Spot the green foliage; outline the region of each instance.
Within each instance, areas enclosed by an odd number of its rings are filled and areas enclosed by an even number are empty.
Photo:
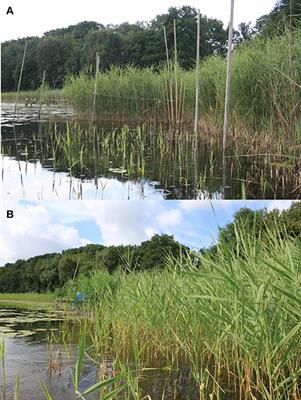
[[[62,254],[47,254],[30,258],[27,260],[19,260],[14,263],[7,264],[2,268],[0,268],[0,293],[51,292],[66,285],[67,282],[76,278],[79,273],[81,276],[89,276],[91,272],[97,269],[111,273],[117,269],[122,268],[128,272],[134,269],[149,269],[162,266],[167,255],[172,254],[176,257],[188,249],[174,240],[172,236],[164,235],[155,235],[151,240],[144,242],[139,246],[111,246],[105,247],[101,245],[90,245],[80,248],[63,251]]]
[[[103,276],[105,282],[109,282],[107,289],[103,293],[114,293],[120,282],[112,274],[117,271],[121,271],[126,275],[130,272],[166,268],[166,262],[171,256],[178,260],[189,253],[189,249],[174,240],[173,236],[161,234],[153,236],[150,240],[144,241],[140,245],[116,246],[89,245],[76,249],[65,250],[60,254],[47,254],[30,258],[26,260],[19,260],[14,263],[7,264],[0,269],[0,293],[14,293],[35,292],[40,293],[51,292],[63,287],[68,283],[69,290],[76,291],[79,280],[88,298],[95,298],[95,292],[90,283],[90,275],[95,271],[99,271],[99,275],[95,276],[95,287],[100,287]],[[268,240],[271,233],[283,237],[301,238],[301,202],[296,202],[287,210],[281,212],[277,209],[270,211],[265,209],[256,211],[245,208],[239,210],[234,216],[233,221],[220,229],[218,241],[241,253],[241,246],[236,240],[238,232],[248,232],[250,237],[259,238],[264,242]],[[217,246],[201,252],[216,255]]]
[[[189,7],[176,8],[172,6],[166,14],[158,15],[154,20],[147,23],[130,24],[126,23],[115,26],[110,25],[106,27],[96,22],[84,22],[64,28],[46,32],[42,38],[26,38],[28,46],[23,74],[21,90],[32,90],[38,88],[44,69],[46,73],[46,82],[52,88],[60,88],[68,75],[78,75],[82,72],[92,73],[95,67],[95,57],[97,51],[100,56],[100,65],[103,70],[107,70],[112,66],[118,66],[122,67],[132,64],[140,68],[154,65],[158,66],[166,60],[163,30],[164,25],[166,28],[169,47],[172,55],[173,39],[173,20],[177,20],[179,60],[184,69],[193,67],[195,60],[196,26],[196,9]],[[25,43],[25,39],[20,39],[2,43],[2,91],[16,91],[19,71]],[[201,56],[204,58],[213,54],[224,54],[227,37],[227,33],[221,21],[202,16]]]
[[[233,68],[231,94],[231,121],[237,126],[247,127],[252,132],[259,132],[264,130],[278,134],[300,135],[300,114],[298,105],[301,100],[301,89],[297,86],[301,79],[301,65],[299,61],[301,57],[301,30],[296,30],[291,39],[291,49],[287,45],[288,39],[286,35],[279,38],[264,39],[260,35],[246,42],[235,50],[233,56]],[[141,69],[132,66],[124,68],[113,67],[108,71],[99,73],[98,80],[98,94],[96,100],[96,111],[99,118],[111,116],[117,119],[129,116],[146,119],[148,112],[152,118],[166,118],[166,90],[165,85],[166,73],[163,69],[147,68]],[[202,62],[200,71],[201,79],[200,91],[201,113],[204,119],[214,122],[215,126],[223,121],[226,68],[226,60],[221,56],[211,56]],[[64,88],[64,92],[78,114],[90,114],[93,101],[94,79],[87,74],[67,78]],[[195,72],[178,68],[178,82],[182,81],[185,88],[184,105],[184,120],[190,121],[195,100]],[[171,71],[170,76],[175,79],[174,75]]]
[[[230,243],[235,247],[237,231],[242,230],[245,232],[249,232],[249,235],[263,240],[267,240],[271,232],[284,236],[288,235],[291,237],[301,238],[301,202],[296,202],[288,209],[282,212],[277,208],[273,210],[269,211],[266,209],[254,211],[248,208],[243,208],[235,213],[233,222],[227,224],[224,228],[220,228],[219,235],[219,242],[224,243]]]
[[[218,398],[223,398],[224,391],[232,398],[255,398],[279,400],[293,398],[293,393],[298,392],[300,384],[300,303],[300,242],[281,231],[281,223],[275,232],[268,230],[264,241],[258,233],[252,234],[249,228],[254,217],[248,210],[241,210],[240,218],[246,218],[246,226],[236,230],[235,241],[240,247],[240,252],[230,243],[220,242],[215,254],[206,251],[201,257],[201,267],[196,267],[190,254],[179,259],[170,257],[165,268],[126,274],[122,271],[115,271],[112,275],[97,271],[88,279],[94,295],[85,306],[92,317],[89,328],[93,344],[90,350],[98,354],[108,354],[126,364],[133,354],[136,362],[150,367],[164,365],[174,368],[184,365],[188,367],[199,384],[204,386],[204,398],[210,398],[212,393]],[[76,289],[85,291],[88,283],[79,278]],[[113,280],[116,288],[110,290]],[[293,207],[291,217],[296,212]]]
[[[257,20],[256,27],[257,30],[264,35],[274,36],[277,35],[281,35],[288,29],[294,29],[300,27],[301,17],[301,4],[300,0],[277,0],[276,4],[273,9],[269,14],[263,16]]]

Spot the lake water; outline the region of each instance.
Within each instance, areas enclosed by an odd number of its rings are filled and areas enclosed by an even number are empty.
[[[54,400],[75,400],[75,396],[72,377],[76,360],[77,348],[77,326],[68,317],[64,319],[64,313],[58,310],[33,308],[26,305],[14,306],[0,302],[0,341],[4,336],[5,344],[5,385],[2,368],[0,365],[0,400],[12,400],[14,395],[16,383],[19,377],[20,387],[19,391],[21,400],[45,400],[39,382],[44,382]],[[187,368],[168,373],[158,370],[146,372],[140,382],[141,397],[148,395],[154,400],[161,400],[163,392],[165,400],[199,400],[198,386],[194,382]],[[100,369],[109,378],[113,369],[111,359],[104,359],[96,364],[86,357],[81,373],[80,392],[99,381]],[[93,393],[84,397],[88,400],[99,399],[99,393]],[[69,338],[62,339],[67,333]],[[126,398],[121,394],[118,399]]]
[[[60,343],[50,340],[51,334],[59,338],[63,322],[63,313],[57,310],[45,309],[31,309],[25,306],[17,307],[0,303],[0,339],[4,336],[5,346],[5,383],[4,385],[3,371],[0,366],[0,399],[7,400],[12,400],[14,395],[16,383],[19,376],[21,400],[44,400],[40,385],[40,381],[44,382],[55,400],[75,399],[72,381],[72,374],[76,356],[76,344],[68,344],[68,349]],[[81,389],[95,381],[97,372],[96,367],[87,361],[83,368]],[[97,398],[90,395],[89,399]]]
[[[7,199],[38,199],[42,200],[61,199],[105,199],[119,200],[142,199],[239,199],[243,198],[256,199],[300,199],[301,173],[295,160],[270,156],[265,157],[246,154],[238,155],[230,148],[226,164],[223,161],[221,146],[201,139],[195,140],[191,134],[185,133],[175,138],[161,128],[148,126],[114,127],[114,121],[95,128],[79,125],[71,121],[73,108],[56,106],[44,108],[38,120],[39,111],[38,106],[30,107],[20,106],[13,121],[14,109],[12,104],[2,104],[2,198]]]

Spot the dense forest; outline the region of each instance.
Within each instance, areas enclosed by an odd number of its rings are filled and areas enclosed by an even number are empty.
[[[181,68],[190,69],[194,66],[195,60],[196,26],[197,9],[187,6],[180,8],[171,7],[166,14],[159,15],[150,22],[141,22],[134,24],[125,23],[118,25],[109,25],[105,26],[99,23],[86,21],[75,25],[46,32],[42,37],[31,37],[8,41],[2,44],[2,56],[1,60],[2,78],[2,91],[7,92],[16,90],[25,43],[27,47],[21,90],[33,90],[39,88],[43,71],[46,71],[46,82],[50,88],[61,88],[67,76],[72,75],[78,76],[80,72],[92,73],[94,68],[96,51],[100,56],[100,66],[103,71],[107,70],[112,66],[124,67],[130,65],[138,67],[159,66],[166,61],[163,27],[166,28],[168,46],[171,58],[174,38],[173,29],[173,20],[177,24],[178,58]],[[282,34],[289,23],[292,28],[297,26],[301,15],[300,0],[279,0],[271,13],[259,18],[254,28],[249,24],[241,23],[235,32],[234,43],[238,45],[256,35],[274,36]],[[200,54],[202,60],[212,55],[225,55],[227,46],[227,38],[228,34],[221,21],[201,15],[201,31]]]
[[[164,268],[166,264],[166,258],[169,254],[176,258],[180,259],[182,255],[189,253],[195,255],[194,251],[176,241],[171,235],[154,235],[150,240],[143,242],[139,245],[117,246],[106,246],[92,244],[76,249],[71,249],[58,253],[47,254],[30,258],[26,260],[19,260],[14,263],[9,263],[0,269],[0,292],[39,292],[52,291],[65,285],[70,279],[74,278],[80,274],[87,275],[96,270],[104,270],[112,273],[121,268],[127,272],[149,270],[156,268]],[[235,215],[233,221],[219,230],[218,243],[222,243],[227,242],[236,252],[237,248],[237,230],[241,229],[263,239],[272,232],[276,233],[279,237],[287,235],[301,239],[301,202],[293,204],[288,210],[281,212],[277,209],[270,211],[265,209],[256,211],[246,208],[240,209]],[[200,249],[199,255],[205,252],[209,252],[215,254],[218,249],[217,243],[208,249]],[[196,260],[201,263],[201,258],[197,256]]]

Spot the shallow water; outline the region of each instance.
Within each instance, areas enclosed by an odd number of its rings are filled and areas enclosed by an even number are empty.
[[[16,383],[19,377],[20,388],[19,392],[21,400],[45,400],[39,383],[43,381],[54,400],[75,400],[72,376],[76,359],[76,350],[77,330],[74,324],[69,320],[64,322],[63,312],[52,309],[34,309],[23,306],[4,305],[0,301],[0,341],[4,336],[5,344],[5,385],[3,377],[3,372],[0,365],[0,400],[12,400],[14,395]],[[199,400],[198,388],[186,367],[181,370],[175,370],[167,373],[161,370],[148,370],[139,381],[139,389],[142,397],[148,395],[154,400],[162,400],[162,393],[166,400]],[[103,359],[96,366],[90,359],[86,357],[82,370],[79,390],[82,391],[99,381],[100,371],[109,379],[114,371],[111,359]],[[73,332],[75,337],[67,340],[68,345],[62,345],[59,339],[63,331]],[[88,400],[99,399],[99,392],[84,396]],[[121,393],[117,398],[124,399],[125,395]],[[52,334],[57,340],[48,340]],[[68,327],[63,325],[69,323]]]
[[[0,304],[0,339],[4,336],[5,346],[5,385],[2,368],[0,368],[0,400],[12,400],[17,380],[19,376],[21,400],[44,400],[40,385],[40,381],[44,382],[55,400],[76,399],[72,383],[72,372],[76,357],[76,345],[71,343],[68,347],[68,353],[59,342],[49,345],[47,339],[51,334],[55,334],[59,337],[63,321],[63,315],[59,310],[36,309],[31,309],[24,306],[16,307]],[[95,381],[97,370],[88,360],[83,368],[81,389]],[[91,396],[87,399],[97,398]]]
[[[238,156],[230,149],[226,164],[224,164],[220,146],[200,139],[196,143],[191,135],[187,134],[172,139],[169,134],[157,128],[144,126],[136,128],[125,127],[113,129],[102,126],[95,129],[72,124],[67,125],[65,121],[72,117],[71,107],[52,106],[44,109],[38,121],[38,105],[32,108],[20,106],[13,123],[13,105],[2,104],[2,198],[7,199],[105,199],[120,200],[143,199],[239,199],[243,198],[258,199],[296,199],[300,198],[299,181],[301,186],[301,174],[294,160],[283,159],[242,154]]]

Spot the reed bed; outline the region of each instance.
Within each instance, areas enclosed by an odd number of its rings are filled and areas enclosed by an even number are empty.
[[[110,358],[114,362],[141,368],[160,368],[180,370],[184,367],[188,368],[199,389],[199,399],[256,399],[269,400],[300,399],[301,387],[300,307],[301,301],[300,292],[300,241],[286,237],[275,230],[255,237],[241,226],[236,225],[236,246],[220,243],[215,254],[184,255],[177,261],[171,256],[167,257],[165,268],[151,271],[126,273],[132,267],[130,254],[114,275],[103,271],[97,271],[89,278],[82,277],[77,281],[69,284],[69,291],[81,290],[86,294],[87,303],[83,308],[90,313],[84,320],[88,325],[91,338],[90,354],[97,359]]]
[[[300,136],[301,68],[299,60],[301,56],[301,30],[294,33],[291,39],[291,51],[288,50],[287,42],[289,33],[280,38],[266,40],[259,37],[241,46],[234,51],[230,107],[231,127],[244,126],[251,132],[269,130],[275,135],[279,133]],[[171,70],[150,68],[141,69],[130,66],[124,69],[113,67],[107,72],[100,72],[97,79],[96,113],[98,118],[116,119],[129,117],[147,120],[169,120],[177,113],[184,122],[192,122],[194,116],[195,94],[195,71],[184,71],[178,65]],[[224,97],[226,74],[226,59],[214,56],[202,62],[200,70],[200,114],[205,120],[209,119],[217,127],[222,126],[224,107]],[[93,101],[94,78],[83,74],[78,77],[69,77],[64,88],[64,93],[79,114],[91,114]],[[178,99],[176,108],[176,95]],[[173,91],[177,88],[177,94]]]

